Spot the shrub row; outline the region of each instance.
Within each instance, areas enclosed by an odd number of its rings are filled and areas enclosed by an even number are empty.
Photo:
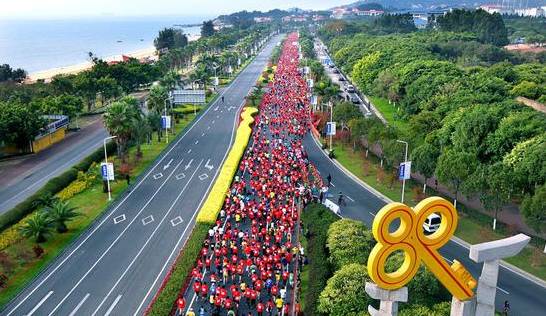
[[[86,172],[93,163],[102,161],[104,157],[104,152],[102,147],[62,174],[49,180],[42,188],[22,202],[10,210],[0,215],[0,232],[17,223],[29,214],[35,210],[35,204],[38,199],[46,195],[54,195],[61,191],[77,179],[78,173],[80,171]],[[115,153],[116,147],[115,143],[109,143],[107,146],[107,150],[109,154]]]
[[[145,315],[156,316],[160,316],[171,315],[175,306],[175,302],[178,296],[183,294],[186,288],[182,286],[186,283],[186,281],[203,245],[204,240],[211,225],[200,223],[196,223],[189,237],[169,271],[156,295],[145,312]]]
[[[247,146],[252,132],[251,125],[254,121],[253,115],[259,111],[255,108],[251,107],[246,107],[241,115],[242,121],[238,128],[235,141],[209,194],[205,202],[201,208],[197,217],[197,222],[211,224],[215,222],[222,207],[227,193],[234,177],[237,171],[242,157]]]
[[[307,247],[306,252],[309,262],[308,266],[310,278],[306,286],[304,298],[302,298],[304,302],[304,315],[322,315],[317,311],[318,299],[328,280],[333,274],[334,268],[328,259],[328,251],[326,247],[328,230],[331,224],[340,219],[327,208],[320,204],[310,204],[302,213],[301,219],[304,226],[305,235],[307,240]]]

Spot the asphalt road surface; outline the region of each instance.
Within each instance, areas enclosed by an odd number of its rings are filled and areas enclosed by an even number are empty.
[[[329,173],[332,177],[332,186],[329,194],[333,194],[332,201],[336,204],[339,192],[343,193],[346,205],[341,207],[341,216],[363,221],[370,227],[377,212],[389,201],[369,188],[363,186],[346,174],[331,161],[309,133],[303,142],[311,162],[315,164],[324,179]],[[546,288],[520,274],[505,267],[500,267],[499,278],[496,296],[496,309],[502,311],[505,299],[510,302],[511,308],[509,315],[516,315],[535,316],[546,315]],[[450,263],[455,259],[461,262],[477,280],[481,273],[482,265],[476,263],[469,259],[469,249],[455,241],[451,241],[442,248],[440,252]]]
[[[3,188],[0,188],[0,214],[4,213],[23,201],[28,197],[40,189],[48,180],[61,174],[72,166],[91,154],[102,145],[103,139],[109,135],[103,127],[97,130],[92,130],[86,135],[81,131],[76,134],[72,135],[73,139],[68,139],[38,154],[28,158],[22,165],[34,165],[24,173],[12,174],[11,170],[1,170],[0,175],[6,178],[0,179]],[[10,168],[10,166],[5,166],[2,168]],[[16,166],[13,168],[21,168],[21,166]]]
[[[179,137],[133,186],[131,191],[120,197],[104,215],[15,299],[6,306],[0,315],[140,315],[147,306],[184,242],[188,237],[201,204],[205,198],[234,139],[239,112],[245,98],[263,70],[279,38],[274,37],[257,57],[224,92],[225,104],[220,98],[203,112],[184,134]]]

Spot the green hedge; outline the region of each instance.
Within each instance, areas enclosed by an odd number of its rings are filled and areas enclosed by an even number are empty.
[[[93,162],[100,162],[104,157],[104,150],[101,148],[96,151],[92,154],[85,158],[80,162],[69,169],[62,174],[49,180],[42,188],[22,202],[10,210],[0,215],[0,232],[17,223],[26,216],[35,210],[34,206],[36,200],[43,196],[48,194],[53,195],[59,192],[77,179],[78,171],[87,171]],[[107,150],[109,154],[115,153],[116,148],[115,143],[109,143],[107,146]]]
[[[170,315],[173,309],[175,302],[179,295],[182,287],[183,287],[189,274],[195,263],[201,249],[204,241],[210,228],[209,224],[196,223],[189,238],[179,254],[169,273],[150,306],[145,315],[161,316]]]
[[[328,251],[326,247],[328,227],[332,224],[340,219],[327,208],[320,204],[310,204],[302,213],[301,219],[304,226],[304,231],[307,241],[307,247],[306,252],[309,262],[307,268],[311,277],[306,285],[305,294],[303,298],[304,304],[304,315],[321,315],[317,310],[319,296],[326,285],[328,279],[333,275],[334,269],[328,259]]]

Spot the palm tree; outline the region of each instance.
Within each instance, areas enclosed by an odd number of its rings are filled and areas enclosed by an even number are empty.
[[[34,238],[36,243],[42,243],[46,241],[48,236],[51,234],[51,231],[54,226],[53,220],[49,217],[47,213],[43,212],[37,212],[37,213],[25,221],[25,225],[20,228],[19,230],[22,236],[26,238]]]
[[[64,233],[68,231],[66,224],[66,222],[70,221],[77,217],[83,215],[77,211],[77,207],[69,207],[69,202],[65,202],[57,201],[51,206],[44,209],[44,212],[48,215],[50,220],[56,225],[56,229],[58,233]]]
[[[137,100],[131,97],[126,97],[118,101],[111,104],[104,115],[104,122],[105,126],[111,135],[116,136],[116,141],[118,148],[118,155],[124,162],[128,142],[133,134],[133,131],[135,127],[134,121],[140,111]]]
[[[34,200],[32,204],[34,208],[46,207],[51,205],[60,199],[57,196],[53,195],[49,192],[48,192],[41,195],[35,200]]]
[[[256,106],[256,101],[260,99],[262,97],[263,91],[261,85],[259,85],[255,87],[250,95],[248,95],[248,98],[251,102],[254,107]]]

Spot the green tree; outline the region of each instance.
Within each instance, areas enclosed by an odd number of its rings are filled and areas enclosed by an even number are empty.
[[[57,233],[64,233],[68,231],[66,223],[73,220],[77,217],[83,215],[79,212],[78,212],[76,207],[70,207],[69,202],[55,201],[51,206],[47,206],[44,210],[45,214],[46,213],[56,226]]]
[[[546,93],[546,89],[534,82],[524,81],[521,82],[513,87],[510,93],[515,97],[521,96],[524,97],[535,100],[539,98],[542,94]]]
[[[375,241],[369,229],[360,221],[348,219],[343,219],[330,225],[328,232],[327,246],[329,250],[330,255],[329,259],[332,263],[338,269],[347,264],[354,263],[365,264],[373,246]]]
[[[454,204],[456,208],[458,194],[462,185],[474,172],[476,168],[477,162],[476,156],[474,154],[454,149],[447,149],[442,152],[439,158],[435,173],[440,181],[450,184],[453,189],[455,189],[455,197]]]
[[[36,243],[41,243],[45,242],[50,235],[53,228],[54,224],[53,220],[49,217],[47,213],[39,211],[26,220],[24,225],[19,230],[22,236],[26,238],[33,238]]]
[[[365,293],[365,282],[370,280],[368,276],[366,266],[354,263],[344,266],[333,275],[328,281],[326,286],[319,297],[318,306],[318,311],[324,314],[338,316],[345,315],[349,316],[354,315],[361,315],[367,310],[367,306],[372,303],[372,299]]]
[[[546,133],[543,133],[532,138],[519,143],[503,158],[503,162],[507,167],[512,169],[514,174],[513,181],[522,191],[524,193],[532,194],[537,186],[546,182],[546,155],[543,154],[546,152]]]
[[[16,102],[0,102],[0,141],[3,141],[8,144],[14,144],[23,149],[29,149],[29,143],[34,140],[37,135],[39,135],[41,129],[46,126],[46,121],[41,115],[39,108],[32,104],[26,105]]]
[[[204,38],[210,37],[214,35],[215,33],[214,25],[212,20],[207,20],[209,21],[204,21],[201,28],[201,36]]]
[[[185,47],[188,43],[188,39],[186,35],[179,29],[169,28],[165,28],[159,31],[158,37],[154,39],[154,45],[158,51],[165,49],[169,49],[181,48]]]
[[[363,115],[359,108],[353,104],[348,102],[343,102],[334,106],[333,113],[333,117],[334,121],[338,122],[342,127],[347,127],[349,122],[354,119],[362,118]]]
[[[131,97],[125,97],[119,101],[111,103],[104,115],[104,122],[105,126],[111,135],[116,136],[115,142],[116,141],[118,150],[118,154],[124,161],[128,148],[128,143],[134,133],[134,130],[136,126],[135,121],[139,121],[140,110],[138,107],[138,101]]]
[[[425,178],[425,182],[423,186],[423,193],[426,193],[427,181],[428,179],[434,176],[434,173],[436,169],[438,159],[440,155],[440,151],[438,147],[434,145],[425,142],[425,143],[415,148],[411,154],[411,159],[413,167]]]
[[[157,113],[163,113],[165,106],[165,102],[168,98],[168,92],[165,86],[159,85],[155,85],[150,89],[150,93],[148,97],[147,102],[148,109]]]
[[[521,208],[522,214],[524,218],[526,223],[538,233],[542,232],[546,226],[546,184],[544,184],[536,190],[534,196],[526,196],[522,203]]]

